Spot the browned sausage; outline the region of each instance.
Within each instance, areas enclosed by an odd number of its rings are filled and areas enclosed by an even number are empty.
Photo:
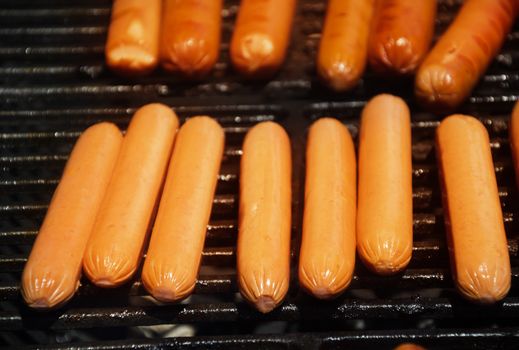
[[[220,32],[222,0],[165,0],[162,26],[160,55],[162,66],[167,70],[191,77],[199,77],[208,73],[212,68],[218,59],[220,46]]]
[[[453,22],[435,45],[420,67],[416,76],[415,89],[416,96],[422,104],[438,110],[450,110],[461,104],[469,95],[500,48],[516,17],[518,7],[515,0],[467,0]]]
[[[433,37],[436,12],[436,0],[377,0],[375,8],[373,22],[368,48],[368,60],[373,70],[379,73],[391,75],[398,74],[409,74],[414,73],[418,66],[423,60],[429,49]]]

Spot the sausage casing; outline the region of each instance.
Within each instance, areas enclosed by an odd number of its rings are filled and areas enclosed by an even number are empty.
[[[220,35],[222,0],[165,0],[162,26],[160,56],[162,66],[167,70],[178,73],[188,77],[199,77],[208,73],[212,68],[218,59],[220,47]]]
[[[299,277],[300,285],[316,297],[324,299],[335,296],[343,291],[351,282],[355,263],[356,179],[356,167],[355,150],[351,136],[347,128],[337,120],[329,118],[318,119],[311,127],[308,136],[306,159],[305,205],[303,221],[303,232],[299,263]]]
[[[122,141],[122,134],[115,125],[108,123],[100,123],[89,128],[80,136],[71,154],[55,192],[23,272],[21,290],[26,303],[31,307],[44,309],[59,306],[72,297],[79,285],[83,254],[102,200],[105,193],[115,165]]]
[[[113,175],[104,198],[85,252],[83,263],[84,272],[93,283],[101,287],[115,287],[121,285],[133,276],[139,264],[143,248],[165,174],[179,120],[169,107],[159,104],[150,104],[140,108],[132,118],[123,142]]]
[[[247,134],[244,142],[241,162],[239,224],[237,262],[238,282],[242,295],[260,311],[264,313],[269,312],[282,302],[288,290],[290,269],[291,194],[291,155],[289,138],[281,126],[272,122],[263,122],[253,127]]]
[[[359,256],[368,268],[379,274],[385,275],[396,273],[405,268],[411,259],[413,238],[411,141],[410,112],[404,101],[397,97],[389,95],[378,95],[368,102],[362,113],[359,146],[359,173],[357,225],[357,247]]]
[[[167,302],[177,301],[186,297],[193,291],[200,264],[207,226],[211,212],[212,204],[224,147],[224,132],[218,123],[209,117],[202,116],[188,119],[178,132],[165,184],[142,273],[142,280],[145,287],[156,299]]]
[[[106,61],[108,66],[115,71],[125,75],[143,75],[152,71],[156,66],[158,62],[159,48],[159,35],[161,11],[161,0],[115,0],[113,4],[112,13],[105,50]]]
[[[481,303],[493,303],[505,297],[511,285],[511,269],[507,243],[497,185],[487,131],[481,122],[472,117],[463,115],[453,115],[443,120],[437,130],[436,137],[437,153],[440,170],[443,197],[444,215],[454,280],[459,292],[467,299]]]

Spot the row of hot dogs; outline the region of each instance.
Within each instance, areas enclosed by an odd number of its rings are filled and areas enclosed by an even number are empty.
[[[217,122],[208,117],[194,117],[187,120],[177,133],[178,121],[171,109],[161,104],[150,104],[136,111],[124,139],[116,126],[106,123],[94,125],[82,134],[72,152],[25,267],[22,278],[22,294],[29,306],[44,309],[60,305],[72,297],[78,287],[82,269],[91,282],[100,287],[116,287],[130,280],[138,269],[150,226],[151,237],[141,276],[145,288],[159,301],[172,302],[185,298],[194,290],[224,147],[224,132]],[[402,99],[389,95],[379,95],[368,102],[362,113],[359,139],[358,170],[353,140],[347,128],[336,119],[324,118],[313,123],[308,134],[303,228],[299,264],[300,286],[317,298],[331,298],[343,292],[352,281],[356,250],[365,265],[376,274],[387,275],[402,271],[411,259],[413,240],[411,125],[409,109]],[[455,283],[462,295],[475,302],[490,303],[502,299],[510,289],[511,273],[507,243],[487,131],[476,118],[454,114],[443,120],[437,130],[436,143],[448,237]],[[239,230],[237,248],[237,279],[242,295],[261,312],[269,312],[282,302],[289,288],[291,217],[291,142],[282,127],[274,122],[263,122],[250,129],[244,140],[240,174]],[[515,109],[511,125],[511,142],[515,161],[519,156],[519,108]],[[151,222],[158,205],[156,220]]]
[[[467,0],[453,22],[430,51],[436,16],[436,0],[329,0],[317,61],[317,70],[321,78],[334,90],[343,91],[357,86],[368,61],[374,71],[386,76],[416,74],[415,93],[421,103],[433,109],[453,109],[467,98],[502,45],[515,20],[519,7],[516,0]],[[137,0],[115,0],[106,48],[106,63],[116,71],[131,75],[146,74],[160,63],[165,69],[190,77],[199,77],[211,71],[219,55],[222,0],[152,0],[144,2]],[[230,46],[230,58],[235,68],[245,77],[263,79],[271,77],[282,64],[288,47],[296,0],[242,0]]]

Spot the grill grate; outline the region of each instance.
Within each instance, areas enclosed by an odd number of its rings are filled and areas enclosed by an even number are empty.
[[[461,111],[478,115],[489,130],[512,264],[512,291],[501,304],[490,307],[475,306],[462,301],[453,288],[444,236],[443,219],[434,150],[434,132],[439,117],[422,111],[413,104],[412,81],[384,82],[368,71],[359,87],[349,94],[334,94],[324,89],[314,74],[314,62],[325,5],[325,0],[300,0],[288,59],[282,70],[271,82],[249,84],[234,74],[229,66],[228,45],[239,0],[224,1],[221,57],[209,78],[196,82],[185,82],[160,72],[132,81],[112,75],[103,64],[103,46],[112,2],[108,0],[0,0],[0,194],[0,345],[66,348],[73,345],[79,349],[170,348],[218,348],[331,349],[347,347],[362,349],[388,349],[403,341],[415,341],[434,349],[514,349],[519,341],[519,219],[518,200],[507,135],[507,119],[514,102],[519,99],[519,26],[515,28],[485,77]],[[34,312],[25,307],[19,293],[20,274],[74,141],[87,126],[102,120],[112,121],[124,129],[136,107],[155,100],[173,106],[182,118],[198,114],[212,115],[225,127],[227,144],[207,237],[200,277],[193,296],[181,304],[161,306],[149,299],[138,279],[117,290],[101,290],[84,281],[75,298],[62,309],[48,313]],[[413,183],[415,243],[410,267],[402,275],[384,278],[371,275],[358,261],[352,285],[341,297],[329,302],[316,301],[299,291],[295,272],[301,228],[306,130],[314,119],[324,116],[339,117],[356,137],[360,111],[370,96],[383,91],[396,93],[409,101],[413,114]],[[245,304],[237,292],[235,276],[235,247],[237,231],[237,198],[239,162],[244,135],[253,124],[266,120],[280,121],[291,136],[293,152],[293,225],[291,290],[282,307],[267,315],[261,315]],[[144,325],[188,324],[195,328],[197,336],[188,338],[145,339]],[[461,0],[439,0],[438,33],[446,28]]]

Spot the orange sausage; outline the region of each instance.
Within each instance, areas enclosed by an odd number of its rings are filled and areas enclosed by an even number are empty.
[[[230,57],[233,64],[238,71],[246,77],[264,79],[268,78],[276,72],[282,64],[285,57],[289,41],[296,0],[242,0],[240,6],[234,32],[231,40]]]
[[[237,259],[238,282],[242,295],[261,312],[265,313],[269,312],[282,302],[288,290],[290,269],[291,194],[291,155],[289,138],[281,126],[272,122],[263,122],[253,127],[246,136],[244,143],[241,164],[239,224]]]
[[[515,167],[516,183],[519,189],[519,103],[516,103],[513,110],[511,118],[509,133],[510,137],[510,143],[512,154],[513,159]]]
[[[452,109],[461,104],[469,95],[500,48],[515,19],[518,7],[514,0],[467,0],[455,19],[448,29],[435,45],[418,70],[415,83],[415,93],[420,102],[425,105],[439,110]]]
[[[368,59],[371,67],[377,72],[390,75],[397,74],[413,74],[424,58],[430,46],[433,37],[436,12],[436,0],[377,0],[375,8],[373,22],[368,48]]]
[[[217,122],[208,117],[195,117],[190,119],[183,125],[178,134],[170,164],[166,181],[142,274],[142,281],[145,287],[156,299],[166,302],[176,301],[184,298],[192,292],[195,285],[205,238],[206,229],[210,216],[224,145],[224,132]]]
[[[152,216],[163,181],[178,124],[177,117],[169,107],[159,104],[149,104],[139,109],[131,120],[105,197],[103,201],[84,255],[83,267],[86,275],[93,283],[101,287],[116,287],[129,280],[137,269]]]
[[[365,69],[366,63],[368,39],[374,5],[374,0],[330,0],[329,2],[317,59],[317,68],[319,76],[332,88],[337,91],[344,91],[352,88],[357,84]]]
[[[317,120],[310,128],[307,148],[306,165],[305,206],[304,212],[302,244],[300,252],[299,269],[299,279],[301,286],[318,298],[330,298],[342,292],[351,282],[355,261],[356,179],[356,163],[354,145],[350,134],[347,128],[337,120],[328,118]]]
[[[174,72],[190,77],[199,77],[208,73],[217,61],[219,55],[222,0],[165,0],[160,53],[161,64],[165,69]]]
[[[423,347],[412,343],[405,343],[396,347],[394,350],[427,350]]]
[[[159,48],[159,36],[161,9],[161,0],[115,0],[113,6],[111,19],[105,51],[107,65],[113,70],[125,75],[143,75],[152,71],[156,66],[158,62]]]
[[[95,218],[106,190],[116,162],[123,136],[115,125],[108,123],[100,123],[89,128],[80,136],[70,156],[61,179],[52,199],[45,218],[23,272],[21,289],[23,297],[30,307],[45,309],[61,305],[70,299],[78,288],[81,271],[82,256],[93,226]]]
[[[438,158],[442,183],[445,221],[455,284],[462,295],[469,300],[482,303],[493,303],[505,297],[511,285],[511,269],[506,237],[488,135],[484,126],[475,118],[462,115],[453,115],[443,120],[437,130],[436,138]]]
[[[389,95],[380,95],[370,100],[362,112],[359,145],[359,167],[357,237],[357,245],[359,256],[367,267],[378,274],[387,275],[396,273],[405,268],[411,259],[413,238],[411,139],[410,112],[404,101],[397,97]]]

